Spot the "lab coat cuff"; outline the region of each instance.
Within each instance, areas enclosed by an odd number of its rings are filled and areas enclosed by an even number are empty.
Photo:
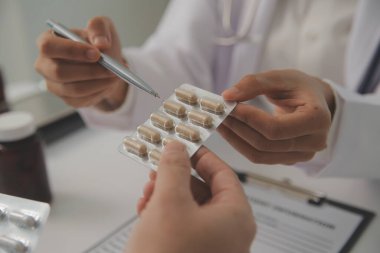
[[[333,131],[335,132],[339,124],[339,120],[342,112],[342,108],[343,106],[344,100],[340,93],[340,91],[344,89],[339,85],[336,84],[332,81],[325,79],[323,81],[329,84],[332,89],[334,97],[335,102],[335,106],[334,115],[332,119],[332,123],[331,125],[330,132]]]

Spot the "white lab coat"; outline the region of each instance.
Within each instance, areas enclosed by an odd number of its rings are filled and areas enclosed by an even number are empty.
[[[238,43],[232,46],[216,46],[215,38],[225,34],[220,25],[220,0],[173,0],[169,5],[156,31],[148,40],[142,48],[128,48],[123,51],[132,69],[146,81],[165,98],[169,96],[175,87],[182,83],[196,84],[207,90],[222,91],[226,84],[233,84],[246,74],[254,73],[258,67],[267,32],[278,0],[265,0],[260,2],[249,36],[254,39],[253,43]],[[344,84],[335,85],[331,82],[335,90],[338,104],[329,138],[328,148],[306,164],[302,164],[310,174],[318,174],[324,167],[323,174],[333,176],[380,177],[380,153],[378,147],[380,143],[380,95],[359,96],[353,92],[356,88],[380,40],[380,0],[359,0],[346,57]],[[104,113],[89,109],[80,110],[83,117],[88,124],[98,126],[115,127],[121,129],[132,128],[146,120],[151,112],[157,108],[161,102],[150,95],[131,87],[125,104],[114,113]],[[236,0],[236,4],[241,5],[241,12],[232,12],[232,22],[244,17],[245,3],[251,0]]]

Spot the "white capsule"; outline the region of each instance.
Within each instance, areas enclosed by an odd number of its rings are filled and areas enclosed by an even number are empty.
[[[126,137],[123,141],[124,146],[128,152],[132,153],[140,157],[145,157],[147,154],[147,148],[145,144],[143,143],[142,142],[130,137]]]
[[[174,127],[174,121],[170,118],[161,114],[156,113],[152,113],[150,116],[150,119],[153,125],[162,129],[166,131],[172,130]]]
[[[224,103],[222,102],[207,98],[201,98],[200,101],[200,105],[202,110],[208,111],[215,114],[223,114],[224,112],[225,106],[224,108]]]
[[[182,101],[183,102],[188,104],[193,105],[197,104],[198,99],[196,95],[191,91],[179,88],[176,88],[175,90],[175,94],[178,100]]]
[[[175,116],[179,118],[184,118],[186,115],[186,108],[182,105],[179,103],[172,101],[168,100],[163,103],[164,110],[168,113]]]
[[[137,131],[140,137],[145,140],[150,142],[151,143],[155,144],[160,142],[161,140],[161,136],[159,132],[152,128],[144,125],[140,125],[137,129]]]
[[[29,249],[27,244],[19,240],[14,239],[3,235],[4,236],[0,236],[0,249],[2,249],[6,251],[4,252],[11,253],[27,253]]]
[[[160,161],[161,153],[158,149],[154,149],[150,151],[148,155],[149,157],[149,159],[153,164],[158,165],[159,161]]]
[[[202,112],[194,110],[190,110],[187,115],[190,121],[195,124],[208,128],[212,127],[213,123],[213,119],[212,118],[209,114]]]
[[[182,123],[180,123],[176,126],[175,130],[178,135],[182,138],[186,139],[193,142],[198,142],[200,139],[200,134],[198,130],[192,127],[186,125]]]
[[[31,215],[21,212],[13,211],[9,213],[9,221],[10,221],[19,227],[23,228],[27,228],[34,229],[38,227],[39,223],[39,222],[38,218]]]

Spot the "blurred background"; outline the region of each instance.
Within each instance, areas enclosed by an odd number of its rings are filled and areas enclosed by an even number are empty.
[[[51,18],[66,25],[66,26],[80,28],[86,26],[88,20],[92,17],[100,15],[111,17],[115,23],[120,35],[123,45],[135,46],[140,45],[155,28],[168,1],[169,0],[59,0],[0,0],[0,64],[8,82],[32,81],[38,81],[40,78],[33,68],[33,63],[37,55],[36,40],[40,34],[47,29],[45,22],[46,19]]]
[[[71,110],[58,99],[46,93],[39,94],[43,89],[42,78],[34,69],[33,65],[38,53],[36,42],[39,35],[48,28],[44,20],[51,18],[69,27],[82,28],[86,26],[89,19],[100,15],[112,18],[118,31],[123,46],[140,46],[154,30],[169,0],[50,0],[0,0],[0,68],[2,72],[5,85],[6,97],[13,110],[30,110],[34,114],[38,125],[43,125],[52,120],[52,116],[57,117],[66,115]]]

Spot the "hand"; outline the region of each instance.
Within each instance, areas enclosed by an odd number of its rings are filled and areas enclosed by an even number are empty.
[[[224,91],[223,96],[225,100],[242,102],[252,99],[259,95],[265,95],[275,108],[272,114],[247,104],[238,104],[234,110],[218,129],[219,133],[236,149],[254,163],[275,164],[291,164],[309,160],[319,151],[325,148],[335,106],[334,95],[329,85],[321,80],[298,71],[292,70],[278,70],[247,76],[234,86]]]
[[[184,145],[177,142],[173,142],[167,145],[162,155],[158,169],[157,176],[152,175],[150,183],[145,187],[144,196],[139,202],[140,218],[133,231],[127,247],[127,252],[161,253],[214,252],[222,253],[239,252],[248,252],[255,233],[255,225],[250,207],[243,190],[234,172],[222,161],[216,156],[205,148],[200,149],[193,160],[193,166],[209,187],[213,196],[201,206],[194,200],[190,187],[190,161]]]
[[[68,104],[76,108],[94,106],[101,110],[107,111],[114,110],[122,104],[125,98],[128,86],[121,80],[112,73],[97,63],[100,56],[100,51],[104,52],[119,61],[126,63],[122,56],[120,42],[114,26],[111,20],[105,17],[96,17],[89,21],[87,28],[83,30],[72,30],[76,33],[89,42],[87,45],[57,36],[51,31],[44,32],[38,39],[37,44],[40,52],[35,64],[35,69],[45,77],[48,90],[60,97]]]

